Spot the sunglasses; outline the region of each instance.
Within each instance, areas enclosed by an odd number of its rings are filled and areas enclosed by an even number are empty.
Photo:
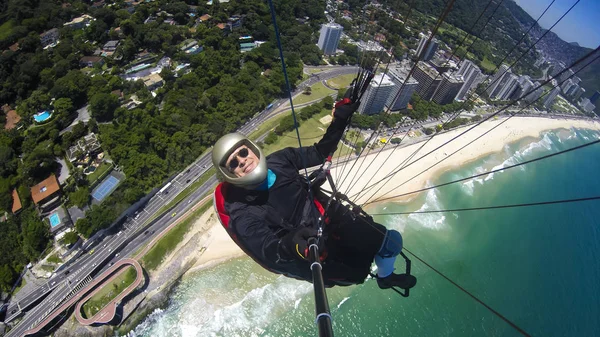
[[[245,158],[248,156],[249,152],[247,148],[241,148],[233,157],[233,158],[228,165],[229,170],[232,171],[236,169],[239,165],[240,164],[238,160],[237,161],[237,157],[244,158]]]

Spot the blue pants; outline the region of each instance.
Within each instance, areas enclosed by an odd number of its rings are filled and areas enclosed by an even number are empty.
[[[401,234],[395,230],[388,230],[386,234],[381,247],[379,251],[375,256],[375,262],[378,268],[377,275],[382,278],[386,277],[392,274],[394,270],[394,265],[397,255],[399,255],[402,249],[403,242]]]

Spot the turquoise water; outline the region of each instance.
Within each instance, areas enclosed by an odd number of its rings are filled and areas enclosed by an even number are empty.
[[[50,118],[52,114],[48,111],[43,111],[33,116],[34,120],[39,123],[42,122],[43,122]]]
[[[598,201],[577,203],[472,212],[376,216],[376,220],[402,232],[406,247],[534,336],[600,336],[600,213]],[[311,284],[269,274],[246,257],[194,274],[184,280],[171,294],[169,305],[153,313],[129,335],[135,336],[317,336],[314,320],[314,304]],[[368,280],[360,286],[328,289],[336,336],[520,336],[515,330],[414,258],[412,271],[418,278],[417,286],[406,300],[392,292],[378,289],[374,280]],[[529,165],[423,193],[408,204],[381,204],[369,210],[371,214],[520,203],[594,196],[600,191],[600,144]],[[506,146],[503,152],[485,157],[443,174],[430,183],[435,184],[491,170],[598,139],[599,134],[589,131],[564,130],[545,134],[542,139],[528,139]],[[397,261],[396,268],[403,268],[403,262]]]
[[[59,215],[57,213],[53,213],[49,218],[51,226],[51,227],[55,227],[57,226],[61,223]]]

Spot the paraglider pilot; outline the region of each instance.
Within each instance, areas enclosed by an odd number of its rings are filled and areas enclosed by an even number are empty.
[[[317,189],[312,191],[314,199],[310,198],[306,180],[299,172],[305,168],[320,165],[329,154],[335,151],[350,117],[358,109],[358,102],[335,107],[332,121],[322,139],[314,145],[300,148],[285,148],[266,157],[255,143],[239,133],[227,134],[217,141],[212,152],[212,160],[221,183],[215,192],[215,206],[219,212],[220,219],[232,238],[251,258],[270,271],[310,282],[312,278],[308,260],[307,239],[317,236],[318,218],[322,215],[322,207],[328,200],[326,195]],[[348,207],[334,200],[328,210],[322,236],[321,261],[325,286],[361,284],[369,274],[372,262],[377,263],[377,285],[383,289],[394,287],[408,289],[416,285],[416,278],[411,275],[393,273],[396,256],[402,251],[402,236],[398,231],[386,229],[383,225],[374,222],[371,217],[355,217]]]

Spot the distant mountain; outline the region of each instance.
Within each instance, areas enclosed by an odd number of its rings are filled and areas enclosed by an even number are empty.
[[[563,40],[553,32],[549,32],[545,37],[536,44],[537,51],[546,59],[555,65],[562,63],[568,66],[583,56],[592,51],[592,49],[580,46],[577,42],[569,43]],[[593,92],[600,89],[600,58],[585,68],[580,71],[576,76],[580,77],[582,81],[582,87],[586,89],[585,97],[589,96]],[[514,17],[521,25],[524,31],[528,29],[536,22],[532,17],[513,1],[509,1],[504,3],[506,7]],[[547,30],[536,24],[530,33],[530,40],[533,42],[537,41]]]

